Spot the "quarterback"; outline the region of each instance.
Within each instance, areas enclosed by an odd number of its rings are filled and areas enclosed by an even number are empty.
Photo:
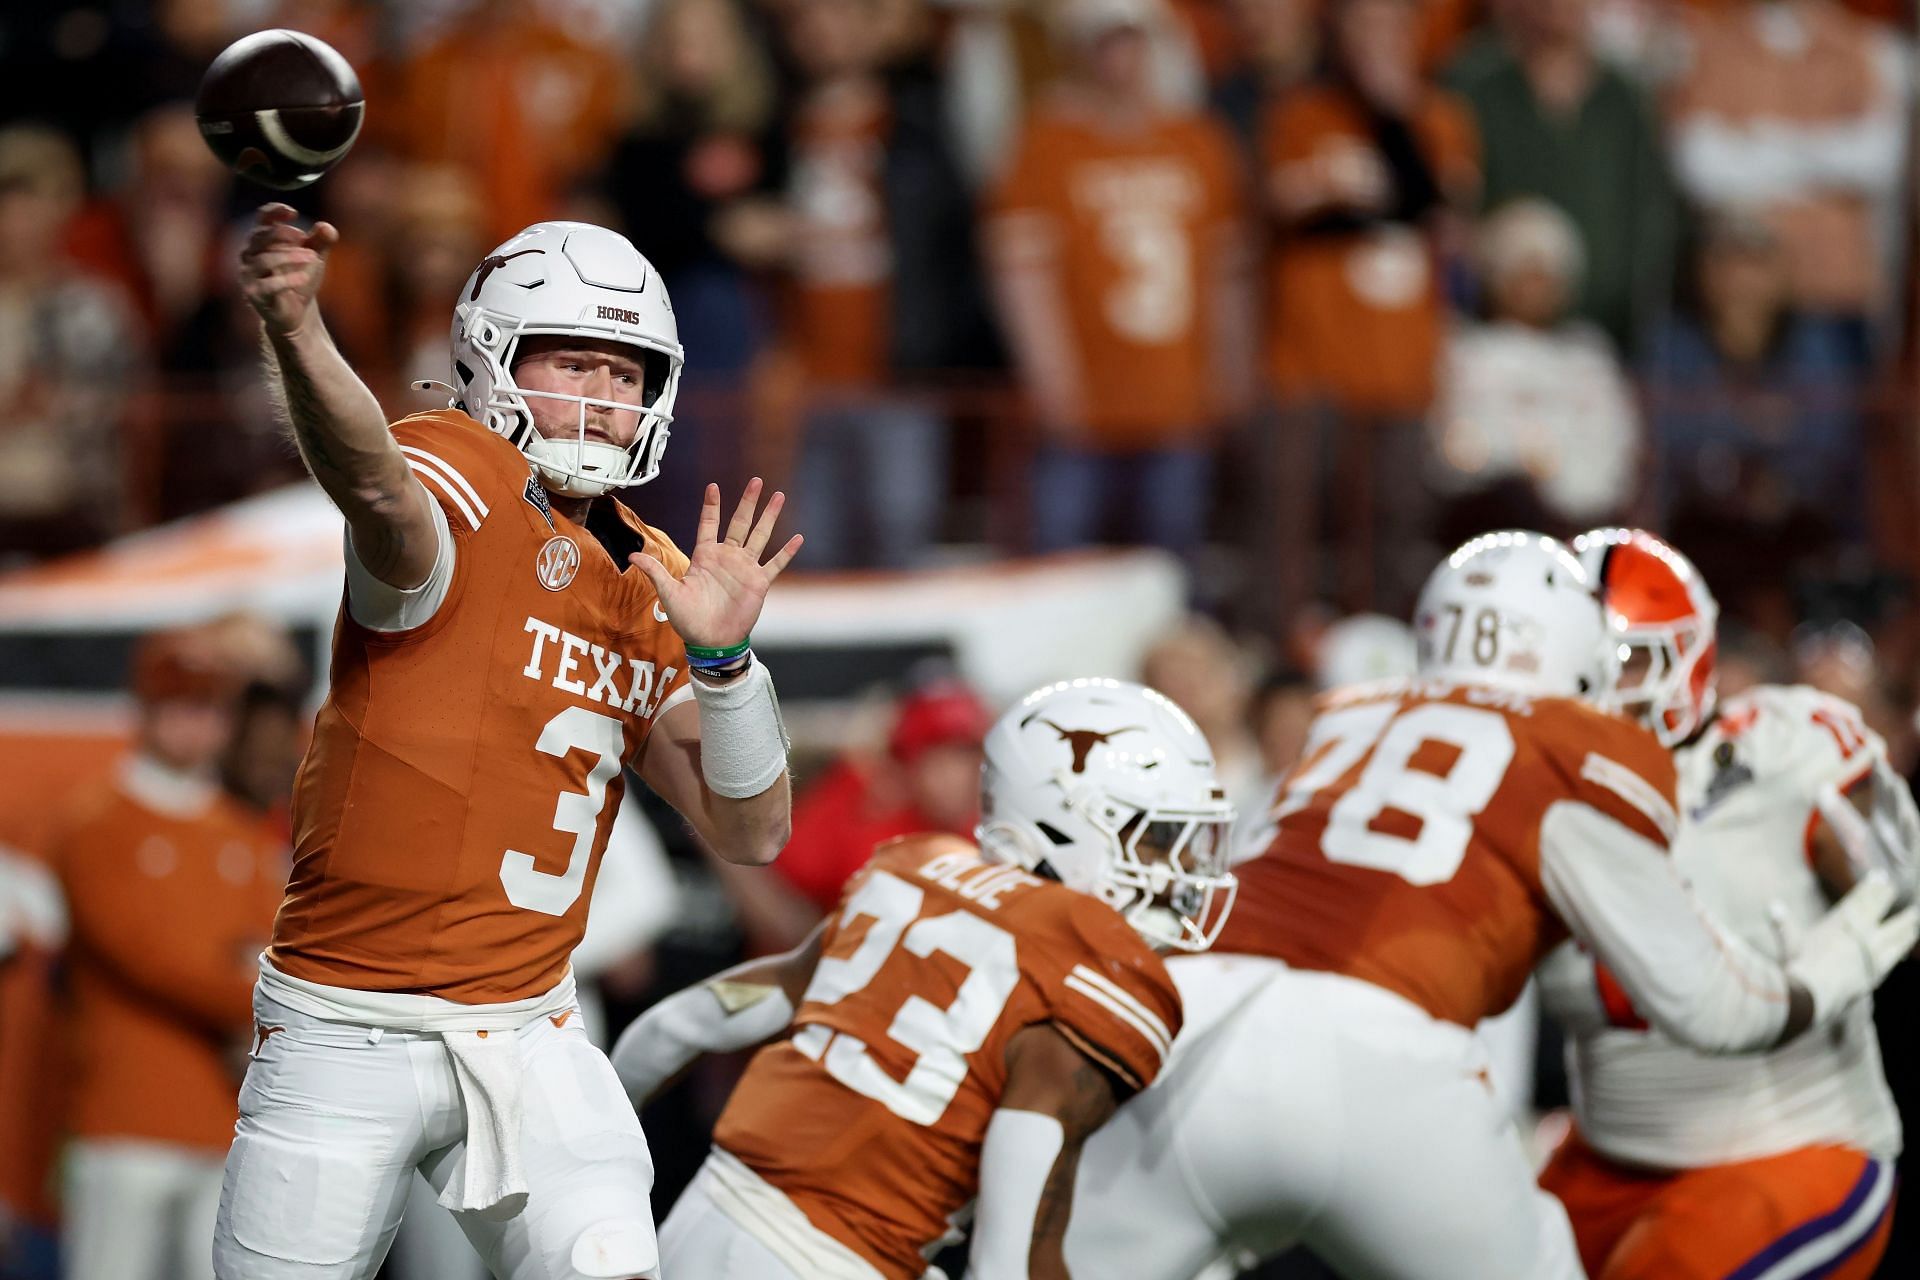
[[[1342,1274],[1415,1280],[1575,1280],[1583,1274],[1565,1211],[1537,1186],[1518,1135],[1495,1100],[1474,1025],[1509,1007],[1544,954],[1569,934],[1604,958],[1638,1008],[1672,1039],[1709,1054],[1767,1049],[1840,1021],[1914,943],[1920,918],[1911,908],[1883,919],[1894,895],[1883,878],[1871,878],[1816,921],[1785,964],[1742,944],[1703,914],[1668,855],[1677,827],[1673,758],[1645,727],[1602,709],[1615,688],[1620,643],[1583,569],[1563,545],[1532,532],[1491,533],[1459,548],[1429,577],[1414,618],[1421,651],[1416,678],[1336,691],[1313,723],[1302,762],[1281,785],[1260,855],[1239,866],[1240,896],[1212,955],[1175,960],[1189,1034],[1163,1077],[1090,1140],[1065,1251],[1075,1275],[1185,1280],[1226,1257],[1267,1254],[1301,1240]]]
[[[789,956],[748,964],[661,1003],[631,1027],[614,1050],[615,1065],[637,1104],[700,1052],[738,1048],[782,1036],[754,1058],[717,1125],[712,1156],[665,1221],[661,1239],[668,1275],[714,1280],[917,1280],[975,1203],[971,1274],[981,1280],[1065,1277],[1060,1247],[1083,1141],[1122,1101],[1157,1077],[1181,1024],[1180,1004],[1158,950],[1204,948],[1231,903],[1222,842],[1232,818],[1205,737],[1168,699],[1139,685],[1080,679],[1033,692],[1000,720],[985,739],[980,846],[947,835],[905,837],[882,845],[815,936]]]
[[[608,493],[652,479],[665,444],[682,360],[673,315],[657,273],[621,235],[587,224],[551,221],[530,226],[480,262],[459,296],[452,321],[451,407],[391,423],[331,342],[315,302],[335,228],[298,229],[290,207],[265,206],[239,258],[243,292],[264,322],[270,371],[303,460],[346,519],[346,595],[334,638],[330,687],[294,792],[295,859],[256,991],[254,1044],[226,1169],[214,1249],[216,1274],[236,1280],[371,1277],[391,1244],[414,1170],[421,1170],[495,1275],[523,1280],[656,1276],[659,1257],[647,1201],[653,1173],[644,1138],[610,1065],[580,1028],[568,956],[577,943],[627,765],[676,807],[725,859],[770,862],[788,833],[786,745],[770,680],[747,644],[769,586],[798,550],[796,537],[763,562],[782,495],[759,512],[755,480],[721,536],[719,490],[709,485],[691,559]]]
[[[1874,1275],[1890,1229],[1902,1125],[1880,1063],[1870,999],[1854,1001],[1824,1035],[1805,1036],[1768,1054],[1734,1058],[1701,1055],[1648,1026],[1607,967],[1570,942],[1542,966],[1542,992],[1571,1033],[1567,1052],[1577,1125],[1541,1179],[1567,1207],[1588,1273],[1603,1280],[1829,1277],[1848,1280]],[[1754,950],[1782,955],[1855,880],[1879,870],[1911,896],[1920,828],[1911,793],[1887,761],[1884,744],[1850,704],[1805,687],[1758,686],[1715,708],[1716,603],[1692,564],[1674,548],[1645,532],[1611,529],[1586,534],[1575,544],[1624,630],[1629,655],[1621,699],[1675,753],[1684,825],[1674,861],[1716,918]]]

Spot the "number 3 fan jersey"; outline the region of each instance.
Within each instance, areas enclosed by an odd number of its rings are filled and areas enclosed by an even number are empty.
[[[1550,808],[1569,801],[1590,807],[1664,851],[1675,836],[1675,767],[1671,756],[1646,729],[1577,700],[1529,698],[1480,687],[1390,682],[1342,691],[1327,698],[1311,727],[1301,761],[1282,785],[1263,854],[1234,868],[1240,885],[1234,908],[1213,951],[1272,956],[1296,968],[1345,974],[1397,993],[1439,1018],[1469,1027],[1511,1006],[1538,960],[1568,934],[1541,885],[1541,827]]]
[[[670,542],[610,497],[594,501],[590,532],[553,509],[519,450],[461,412],[446,410],[402,419],[391,428],[415,474],[447,517],[455,559],[448,594],[427,622],[401,633],[370,630],[343,606],[334,637],[331,684],[293,795],[295,846],[292,873],[267,956],[276,970],[297,979],[359,991],[425,994],[468,1005],[513,1001],[545,993],[560,982],[582,934],[592,885],[621,792],[621,765],[639,752],[662,710],[688,696],[684,650],[644,574],[626,567],[627,552],[645,548],[678,575],[689,562]]]
[[[1005,1051],[1017,1031],[1046,1022],[1135,1091],[1158,1075],[1182,1019],[1178,995],[1162,961],[1118,914],[1094,898],[1011,867],[985,862],[971,843],[947,836],[916,836],[885,843],[852,882],[823,939],[823,955],[794,1019],[794,1035],[755,1056],[714,1131],[716,1144],[786,1196],[818,1229],[852,1249],[887,1277],[913,1280],[976,1195],[981,1144],[1007,1082]]]

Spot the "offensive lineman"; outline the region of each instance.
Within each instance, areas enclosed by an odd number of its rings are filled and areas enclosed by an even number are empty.
[[[755,1057],[716,1127],[714,1151],[661,1230],[667,1274],[711,1280],[917,1280],[977,1197],[970,1273],[979,1280],[1065,1277],[1060,1249],[1082,1142],[1117,1104],[1157,1076],[1180,1024],[1180,1004],[1157,949],[1204,949],[1231,903],[1223,843],[1232,820],[1205,737],[1169,699],[1143,686],[1085,678],[1035,691],[1005,714],[985,739],[980,847],[945,834],[888,841],[849,885],[838,914],[793,954],[742,966],[656,1005],[622,1036],[613,1058],[637,1105],[700,1052],[736,1049],[785,1035]]]
[[[1473,1026],[1510,1005],[1539,959],[1569,932],[1606,958],[1640,1009],[1672,1037],[1709,1053],[1767,1048],[1836,1022],[1915,942],[1920,915],[1910,908],[1882,921],[1893,894],[1882,878],[1868,881],[1815,924],[1785,969],[1720,932],[1692,901],[1667,854],[1677,823],[1672,758],[1643,727],[1600,710],[1617,674],[1617,641],[1581,567],[1557,541],[1512,531],[1471,540],[1435,569],[1418,602],[1419,676],[1335,692],[1314,722],[1302,763],[1282,785],[1264,854],[1239,866],[1240,898],[1212,955],[1174,961],[1189,1030],[1160,1084],[1131,1102],[1089,1142],[1065,1253],[1076,1275],[1186,1280],[1219,1261],[1305,1243],[1343,1275],[1412,1280],[1573,1280],[1583,1274],[1564,1210],[1536,1186],[1519,1138],[1494,1098]]]
[[[1891,1227],[1901,1120],[1882,1071],[1870,999],[1857,1000],[1823,1035],[1808,1035],[1769,1054],[1734,1058],[1702,1056],[1646,1027],[1606,967],[1569,942],[1542,965],[1542,993],[1569,1030],[1568,1059],[1577,1125],[1542,1176],[1542,1184],[1566,1205],[1587,1271],[1598,1280],[1702,1280],[1819,1275],[1836,1280],[1861,1280],[1875,1273]],[[1674,752],[1686,825],[1674,859],[1705,905],[1750,948],[1776,955],[1860,877],[1878,866],[1911,896],[1920,823],[1909,789],[1887,763],[1884,744],[1850,704],[1805,687],[1760,686],[1715,709],[1716,603],[1692,564],[1665,542],[1641,531],[1611,529],[1589,532],[1575,544],[1611,611],[1625,620],[1630,672],[1622,681],[1622,701]]]
[[[297,229],[290,207],[265,206],[240,257],[241,287],[264,323],[271,373],[304,462],[346,518],[347,593],[333,643],[332,680],[294,795],[295,861],[257,989],[254,1046],[226,1171],[214,1252],[217,1275],[237,1280],[371,1277],[391,1244],[414,1168],[420,1168],[496,1276],[525,1280],[656,1276],[659,1257],[647,1201],[653,1173],[644,1138],[609,1063],[581,1031],[569,966],[628,764],[730,861],[763,865],[778,853],[789,825],[785,741],[769,677],[747,646],[768,588],[799,548],[797,536],[762,564],[781,494],[755,519],[760,483],[753,480],[721,539],[718,488],[709,485],[691,561],[608,493],[653,478],[666,438],[683,355],[659,276],[621,235],[579,222],[536,223],[486,257],[461,292],[452,326],[453,406],[390,424],[330,340],[315,302],[335,228]]]

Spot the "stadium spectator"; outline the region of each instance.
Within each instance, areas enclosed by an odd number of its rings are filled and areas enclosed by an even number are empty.
[[[1245,411],[1250,394],[1249,301],[1244,289],[1245,217],[1238,165],[1226,130],[1206,115],[1166,107],[1152,88],[1147,31],[1156,20],[1155,0],[1069,0],[1057,12],[1055,36],[1071,70],[1036,104],[1014,148],[1012,165],[992,201],[989,251],[1002,318],[1041,439],[1032,474],[1032,542],[1048,552],[1097,540],[1125,501],[1120,538],[1193,553],[1206,533],[1211,504],[1213,430]]]
[[[482,238],[497,243],[532,222],[556,216],[572,184],[599,170],[617,134],[627,72],[617,48],[594,40],[556,6],[501,0],[479,0],[472,10],[434,30],[420,50],[397,64],[385,86],[385,110],[368,113],[370,137],[408,160],[456,164],[470,171],[479,184],[487,219]]]
[[[1494,211],[1480,227],[1478,255],[1487,314],[1484,321],[1458,327],[1449,342],[1440,399],[1430,423],[1434,488],[1451,499],[1451,512],[1440,522],[1441,541],[1459,541],[1492,527],[1536,528],[1565,535],[1618,518],[1633,496],[1642,434],[1631,390],[1611,346],[1597,327],[1566,317],[1585,270],[1578,229],[1564,212],[1540,199],[1523,198]]]
[[[1586,252],[1587,267],[1574,303],[1574,313],[1601,326],[1623,353],[1636,350],[1670,298],[1677,213],[1655,113],[1633,81],[1595,55],[1591,30],[1591,0],[1532,0],[1500,6],[1500,35],[1462,58],[1448,79],[1471,105],[1483,147],[1482,208],[1496,209],[1519,197],[1540,196],[1571,216]]]
[[[1864,440],[1849,347],[1843,333],[1802,313],[1793,304],[1786,251],[1767,223],[1735,214],[1707,220],[1695,269],[1695,306],[1676,315],[1658,332],[1643,374],[1656,450],[1663,522],[1698,562],[1736,613],[1758,609],[1761,596],[1776,601],[1755,624],[1779,636],[1791,623],[1780,568],[1842,538],[1858,538],[1864,532]]]
[[[767,338],[771,321],[763,296],[743,264],[776,260],[785,228],[777,200],[785,184],[785,139],[776,124],[777,91],[770,54],[738,0],[665,0],[651,12],[642,45],[634,120],[615,148],[598,185],[613,218],[660,272],[675,301],[681,343],[700,358],[684,368],[675,412],[674,441],[645,500],[649,519],[662,528],[684,528],[694,522],[701,484],[740,452],[744,407],[740,390]]]
[[[45,552],[88,545],[120,526],[122,435],[128,425],[129,398],[142,365],[143,338],[124,296],[111,283],[76,268],[61,251],[64,234],[82,199],[85,181],[78,154],[64,135],[34,125],[0,129],[0,548]]]
[[[48,848],[69,909],[67,1020],[73,1063],[65,1126],[72,1143],[66,1162],[64,1265],[68,1280],[154,1280],[211,1275],[211,1242],[223,1160],[237,1116],[238,1081],[252,1024],[252,985],[285,879],[285,849],[277,834],[217,790],[216,765],[232,731],[232,660],[215,632],[202,630],[164,633],[145,639],[135,657],[132,687],[140,708],[135,749],[114,777],[71,798]]]
[[[972,252],[972,210],[955,160],[916,8],[905,0],[801,0],[785,9],[787,43],[802,79],[789,119],[790,169],[783,206],[751,223],[729,222],[729,245],[784,274],[783,342],[798,366],[807,406],[799,427],[799,456],[793,485],[796,522],[805,525],[812,568],[905,566],[919,560],[938,534],[945,512],[948,454],[946,419],[918,393],[928,376],[979,365],[989,344]]]
[[[1264,774],[1270,784],[1276,785],[1302,758],[1318,690],[1314,682],[1306,673],[1290,668],[1282,668],[1267,675],[1255,691],[1250,716]]]
[[[1258,744],[1250,725],[1254,673],[1252,660],[1225,629],[1211,619],[1195,613],[1155,640],[1142,658],[1140,681],[1170,698],[1196,722],[1212,748],[1218,778],[1231,801],[1242,814],[1260,808],[1266,798],[1264,772]]]
[[[1906,57],[1889,31],[1826,0],[1769,0],[1690,13],[1690,60],[1670,94],[1675,169],[1686,195],[1708,209],[1736,205],[1753,209],[1779,240],[1792,302],[1809,320],[1834,326],[1859,362],[1870,357],[1874,324],[1894,300],[1883,265],[1893,244],[1894,204],[1903,189],[1911,98]]]
[[[1281,410],[1266,467],[1279,547],[1266,558],[1277,567],[1274,595],[1281,617],[1317,593],[1313,577],[1323,512],[1337,510],[1339,578],[1355,604],[1410,594],[1431,559],[1421,548],[1427,511],[1422,482],[1423,421],[1432,401],[1443,323],[1441,228],[1446,212],[1471,200],[1477,183],[1478,145],[1468,113],[1456,100],[1423,84],[1416,62],[1415,14],[1409,0],[1335,0],[1329,11],[1330,71],[1323,79],[1280,95],[1267,109],[1262,147],[1266,204],[1274,232],[1268,275],[1268,370]],[[1322,504],[1330,476],[1335,498]]]
[[[777,873],[821,914],[832,910],[848,877],[864,865],[879,842],[910,833],[942,831],[970,838],[978,816],[980,746],[993,717],[976,693],[958,682],[938,679],[910,692],[896,705],[883,754],[850,753],[837,760],[795,800],[792,836],[775,866]]]

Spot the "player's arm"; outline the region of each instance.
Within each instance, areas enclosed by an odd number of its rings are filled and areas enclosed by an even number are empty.
[[[1865,879],[1810,930],[1796,955],[1783,967],[1720,929],[1700,907],[1663,846],[1591,805],[1565,800],[1550,809],[1541,830],[1542,883],[1549,898],[1573,934],[1595,954],[1643,1017],[1665,1035],[1702,1053],[1738,1053],[1772,1048],[1832,1019],[1856,998],[1870,992],[1920,935],[1920,915],[1912,907],[1887,915],[1894,893],[1883,875]]]
[[[1818,818],[1810,830],[1808,854],[1813,870],[1830,895],[1837,898],[1847,893],[1858,881],[1877,871],[1888,877],[1902,901],[1912,901],[1920,884],[1920,816],[1910,790],[1877,749],[1868,768],[1848,784],[1824,784],[1814,798]]]
[[[1006,1050],[1007,1084],[985,1134],[981,1155],[976,1221],[971,1251],[970,1280],[1066,1280],[1063,1247],[1080,1155],[1085,1140],[1114,1114],[1125,1088],[1050,1022],[1028,1026],[1013,1037]]]
[[[650,552],[635,552],[629,560],[649,578],[667,618],[687,648],[693,699],[661,711],[636,767],[644,781],[677,809],[719,856],[731,862],[762,866],[776,859],[791,831],[791,794],[787,770],[788,743],[770,674],[747,648],[770,586],[796,555],[804,540],[797,534],[762,562],[785,497],[776,491],[755,518],[763,483],[757,476],[749,481],[723,538],[719,533],[720,497],[718,486],[708,485],[694,545],[684,574],[677,576]]]
[[[295,210],[278,203],[263,206],[240,256],[241,292],[261,317],[265,334],[269,387],[274,390],[302,458],[313,477],[344,514],[359,564],[379,582],[408,591],[426,582],[439,556],[441,535],[430,496],[413,475],[374,395],[351,369],[325,329],[316,300],[328,253],[340,237],[333,225],[321,221],[308,233],[294,225]]]
[[[774,1039],[786,1030],[820,959],[824,922],[799,946],[783,954],[747,962],[675,994],[648,1009],[621,1034],[611,1054],[615,1069],[637,1109],[702,1054],[739,1051]]]

